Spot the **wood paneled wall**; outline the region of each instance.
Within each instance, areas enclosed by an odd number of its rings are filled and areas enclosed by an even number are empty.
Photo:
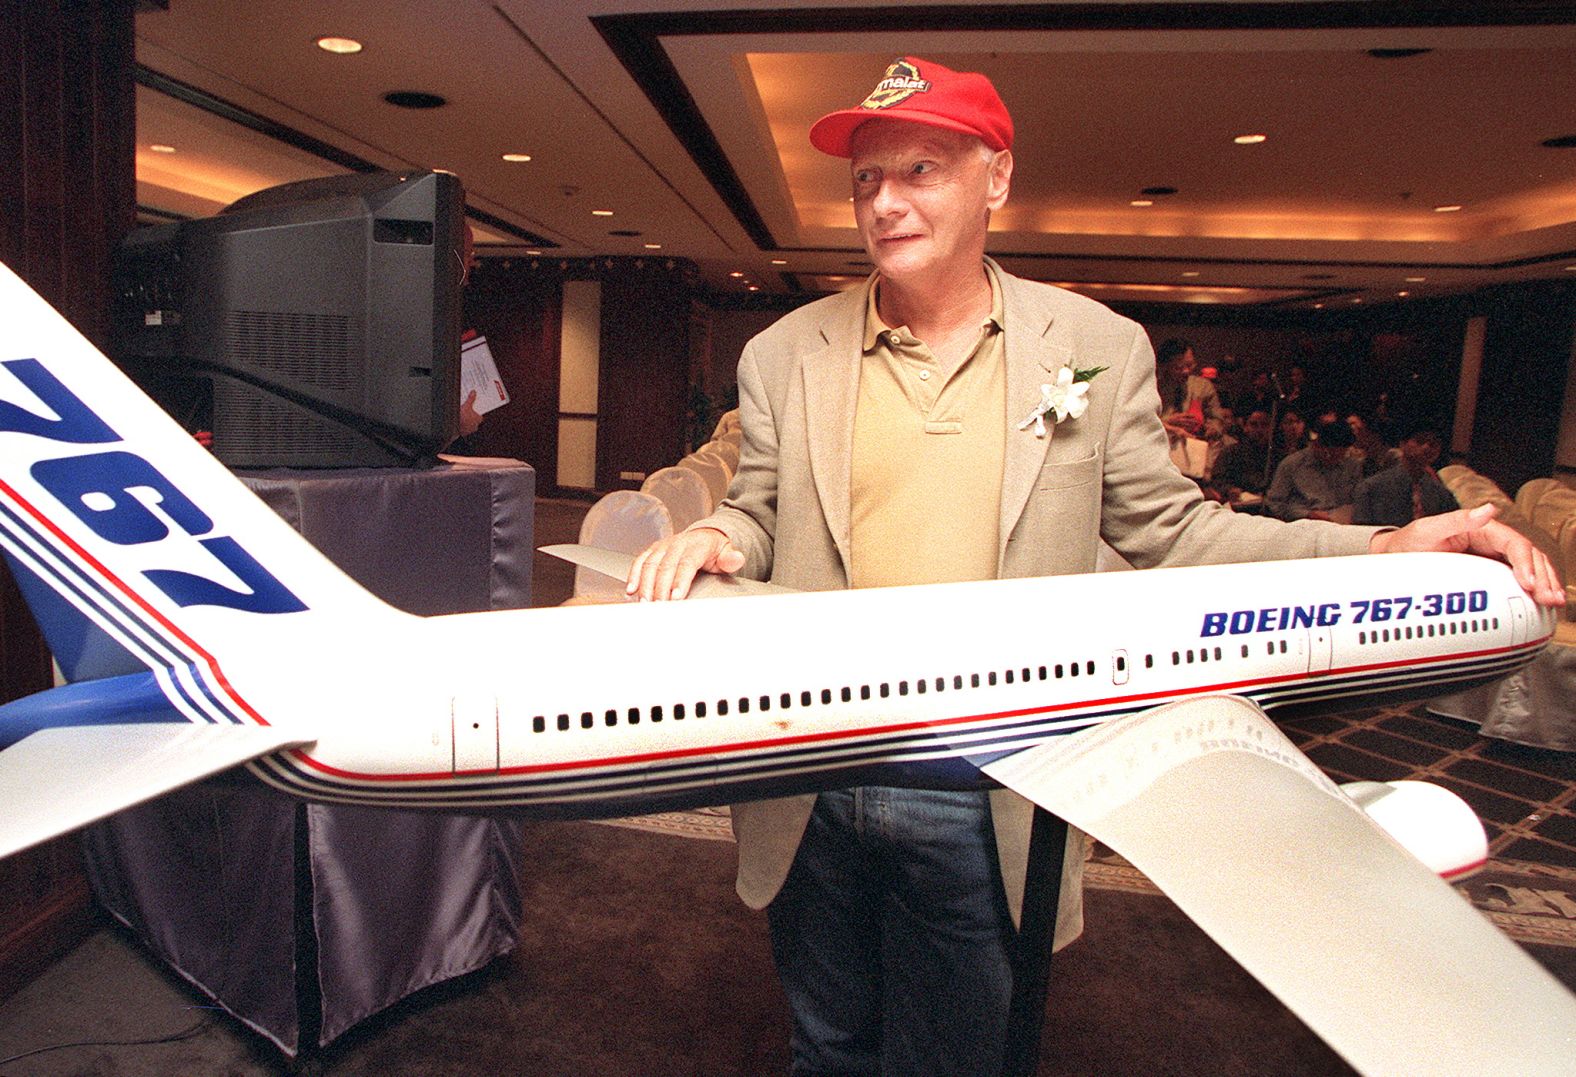
[[[133,2],[123,0],[0,0],[0,260],[20,275],[101,347],[107,339],[111,251],[134,222]],[[11,993],[81,938],[92,921],[75,838],[67,838],[0,862],[0,997]],[[49,655],[8,574],[0,584],[0,702],[46,688],[50,682]]]
[[[557,485],[557,450],[560,318],[562,301],[561,280],[541,275],[523,279],[481,268],[467,289],[464,297],[465,325],[485,336],[511,401],[485,416],[481,429],[464,446],[478,454],[521,459],[535,468],[538,493],[551,492]]]
[[[471,447],[485,454],[521,458],[537,469],[539,494],[557,491],[560,334],[564,281],[594,279],[600,283],[600,363],[597,407],[596,488],[600,491],[639,487],[639,482],[619,479],[622,472],[651,472],[676,462],[684,454],[685,418],[691,373],[690,306],[698,290],[695,268],[685,260],[630,258],[513,260],[488,258],[474,273],[465,298],[467,324],[486,335],[511,395],[512,403],[488,416]]]
[[[689,375],[690,289],[682,275],[669,272],[632,270],[603,277],[596,479],[598,490],[639,489],[640,481],[620,479],[621,473],[650,473],[677,462],[684,455]]]
[[[1576,320],[1576,284],[1560,281],[1503,287],[1476,296],[1471,311],[1486,317],[1486,337],[1468,462],[1513,495],[1526,480],[1553,474],[1560,418]]]

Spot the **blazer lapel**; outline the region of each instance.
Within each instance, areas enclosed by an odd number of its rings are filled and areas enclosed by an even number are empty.
[[[1035,436],[1032,426],[1027,429],[1018,428],[1040,399],[1042,385],[1055,379],[1057,372],[1073,360],[1071,346],[1052,339],[1053,316],[1023,293],[1018,281],[998,268],[998,277],[1003,286],[1006,347],[1007,440],[1001,497],[998,569],[1009,536],[1025,508],[1055,432],[1054,422],[1047,421],[1045,438]]]
[[[848,291],[849,301],[833,310],[820,328],[825,347],[806,356],[802,365],[804,383],[808,450],[812,473],[823,515],[847,573],[850,557],[851,468],[853,435],[863,343],[864,316],[869,286]]]

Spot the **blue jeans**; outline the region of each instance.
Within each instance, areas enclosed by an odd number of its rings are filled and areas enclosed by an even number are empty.
[[[1014,933],[1001,884],[986,793],[868,787],[820,794],[786,884],[767,910],[774,956],[794,1020],[792,1074],[822,1077],[992,1077],[1001,1070],[1012,984],[1010,949]]]

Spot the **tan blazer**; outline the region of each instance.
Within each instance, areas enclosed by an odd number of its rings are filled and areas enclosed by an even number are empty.
[[[1143,328],[1097,303],[1061,289],[1013,277],[999,270],[1005,315],[1008,438],[1002,485],[998,573],[1001,578],[1093,572],[1100,537],[1137,567],[1276,559],[1365,552],[1372,530],[1309,522],[1291,524],[1240,515],[1200,498],[1197,487],[1172,467],[1158,409],[1153,352]],[[803,590],[844,589],[848,584],[851,449],[869,283],[790,313],[746,345],[738,369],[743,436],[739,468],[726,499],[713,515],[695,525],[721,529],[747,558],[740,574]],[[752,908],[763,908],[776,895],[786,876],[815,800],[808,795],[734,806],[732,819],[740,850],[738,893]],[[997,790],[991,801],[1004,885],[1015,923],[1020,915],[1032,805],[1013,794]],[[1040,399],[1040,387],[1067,364],[1079,369],[1107,366],[1091,383],[1087,413],[1050,428],[1043,439],[1016,427]],[[1056,937],[1064,943],[1080,932],[1083,835],[1071,834]]]

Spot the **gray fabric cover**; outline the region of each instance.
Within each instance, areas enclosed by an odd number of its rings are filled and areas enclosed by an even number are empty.
[[[1530,746],[1576,752],[1576,653],[1576,647],[1555,642],[1525,667],[1499,680],[1480,687],[1431,700],[1427,705],[1430,712],[1479,725],[1481,734]]]
[[[481,967],[517,944],[520,911],[517,871],[521,828],[512,821],[457,815],[304,804],[237,774],[192,786],[88,828],[82,835],[89,879],[100,902],[178,972],[288,1054],[329,1042],[358,1022],[423,987]],[[533,542],[534,470],[523,466],[251,473],[245,480],[269,505],[367,588],[399,608],[423,615],[529,606]],[[297,834],[304,842],[305,879],[298,875]],[[298,891],[311,921],[296,923]],[[316,969],[296,976],[316,946]]]

